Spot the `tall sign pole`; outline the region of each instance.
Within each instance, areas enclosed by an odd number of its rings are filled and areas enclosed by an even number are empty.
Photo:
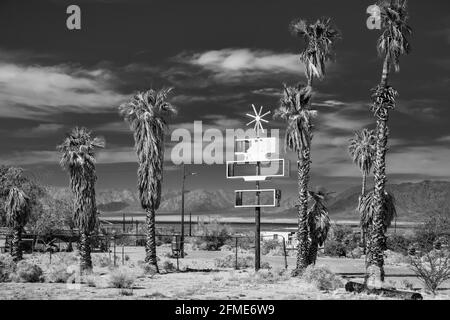
[[[261,208],[260,206],[261,202],[259,188],[260,190],[260,183],[258,179],[256,182],[256,196],[255,219],[255,269],[257,272],[260,268],[261,255],[260,246],[260,242],[261,238],[260,233],[260,226]],[[259,139],[260,137],[260,129],[262,133],[264,133],[264,129],[261,122],[269,122],[262,118],[271,113],[269,111],[262,115],[262,105],[258,113],[253,103],[252,106],[255,115],[246,113],[246,115],[254,119],[247,123],[249,125],[255,122],[254,129],[256,134],[256,138]],[[257,160],[256,165],[256,175],[259,176],[261,175],[261,162]]]

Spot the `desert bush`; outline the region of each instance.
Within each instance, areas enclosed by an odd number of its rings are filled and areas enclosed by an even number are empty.
[[[264,240],[262,243],[261,248],[261,252],[264,256],[265,255],[269,254],[269,252],[274,251],[281,249],[282,249],[282,243],[275,239],[272,239],[268,240]]]
[[[215,266],[218,268],[235,268],[236,266],[236,262],[235,255],[231,254],[229,255],[228,255],[223,258],[219,258],[215,259]],[[254,261],[253,257],[249,256],[243,256],[245,257],[240,256],[237,260],[237,267],[240,268],[248,268],[254,265]]]
[[[136,277],[132,270],[131,270],[127,268],[121,267],[115,269],[110,272],[108,282],[109,285],[114,288],[127,289],[128,289],[132,288],[136,279]]]
[[[262,268],[262,269],[254,273],[254,278],[257,283],[275,283],[279,281],[286,280],[290,278],[290,276],[288,272],[286,272],[286,269],[269,270]]]
[[[162,270],[164,270],[166,272],[172,272],[176,271],[176,266],[169,260],[165,260],[161,265]]]
[[[324,254],[328,256],[335,257],[346,257],[346,246],[342,243],[338,241],[334,240],[328,240],[325,242],[324,249]]]
[[[408,251],[408,249],[411,245],[413,241],[412,239],[399,234],[389,234],[387,237],[386,242],[386,246],[388,250],[392,250],[392,251],[406,255]]]
[[[331,240],[334,240],[342,243],[345,239],[354,234],[352,229],[350,226],[334,225],[332,228],[331,236]]]
[[[10,276],[11,280],[14,282],[41,282],[43,279],[43,271],[37,264],[31,263],[25,260],[20,260],[17,264],[14,271]]]
[[[51,283],[66,283],[71,276],[72,276],[73,272],[69,272],[68,265],[64,263],[56,263],[49,266],[45,273],[45,281]]]
[[[11,274],[14,272],[15,264],[12,259],[10,255],[2,255],[4,254],[0,255],[0,282],[5,282],[9,280]]]
[[[355,248],[349,252],[348,251],[346,256],[349,258],[358,259],[362,257],[363,253],[363,252],[362,248],[358,247]]]
[[[220,249],[231,237],[231,229],[225,224],[221,223],[217,220],[214,220],[209,223],[206,223],[203,221],[198,224],[194,232],[195,235],[198,236],[193,239],[193,247],[201,250],[216,251]]]
[[[418,278],[422,281],[427,289],[435,295],[439,286],[444,282],[450,278],[450,252],[447,250],[436,250],[432,250],[419,256],[410,256],[410,267],[414,272]]]
[[[317,289],[321,290],[330,291],[343,287],[343,282],[341,278],[332,272],[328,268],[321,266],[308,266],[302,274],[302,278],[307,282],[312,284],[317,287]]]
[[[432,251],[435,241],[439,239],[444,242],[449,242],[450,230],[450,218],[442,214],[434,214],[426,220],[425,224],[416,230],[414,240],[417,245],[419,250],[426,252]]]

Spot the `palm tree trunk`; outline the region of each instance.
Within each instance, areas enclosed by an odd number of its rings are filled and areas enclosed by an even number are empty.
[[[80,253],[81,257],[80,262],[80,266],[81,272],[86,271],[92,270],[91,250],[90,237],[88,232],[84,231],[82,231],[80,235]]]
[[[23,259],[21,243],[22,233],[22,228],[21,226],[17,226],[13,228],[13,231],[11,245],[11,256],[13,257],[13,261],[17,262]]]
[[[386,114],[382,116],[378,115],[376,132],[377,130],[376,154],[374,176],[375,183],[374,192],[375,207],[373,221],[369,231],[369,236],[370,240],[366,266],[366,285],[377,287],[381,286],[384,280],[384,261],[383,252],[385,244],[385,232],[383,222],[383,204],[386,179],[386,174],[385,170],[386,164],[387,140],[387,129],[388,113],[386,110]],[[387,54],[384,60],[381,80],[380,85],[384,87],[388,85],[389,72],[390,70],[389,57]]]
[[[360,235],[363,247],[363,253],[366,254],[366,231],[364,228],[362,222],[361,225],[361,230]],[[362,180],[362,184],[361,197],[359,198],[360,204],[365,194],[366,187],[366,183],[367,173],[365,172],[363,172]]]
[[[298,242],[297,249],[297,255],[296,268],[293,272],[293,276],[300,274],[308,265],[308,250],[309,246],[308,241],[307,216],[308,196],[308,188],[310,165],[310,152],[309,148],[305,148],[299,156],[298,167],[298,182],[299,194],[298,215],[298,227],[297,238]]]
[[[318,242],[313,239],[312,240],[310,243],[308,253],[308,265],[315,265],[317,257],[318,249]]]
[[[367,175],[364,171],[363,173],[362,180],[362,185],[361,196],[363,197],[365,195],[366,189],[366,181]]]
[[[156,247],[156,242],[155,219],[155,210],[151,209],[147,209],[146,218],[147,229],[146,240],[146,254],[145,261],[146,263],[155,267],[157,273],[159,273],[157,262]]]
[[[374,177],[375,182],[374,195],[375,207],[373,221],[370,232],[370,243],[366,268],[367,268],[367,284],[374,286],[380,286],[384,280],[384,263],[383,252],[385,244],[385,231],[383,223],[383,218],[384,214],[383,209],[384,193],[386,181],[386,173],[385,173],[387,145],[387,115],[386,118],[377,120],[377,142]]]

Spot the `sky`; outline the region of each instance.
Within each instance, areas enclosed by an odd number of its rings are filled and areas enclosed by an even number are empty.
[[[305,81],[304,70],[298,56],[305,43],[290,34],[288,27],[293,18],[304,18],[311,22],[322,16],[330,16],[343,35],[335,47],[336,59],[328,64],[325,80],[315,82],[313,105],[318,112],[313,139],[311,185],[324,187],[337,192],[360,183],[360,173],[347,154],[348,141],[355,131],[365,127],[374,128],[375,122],[369,110],[370,90],[380,81],[382,62],[377,56],[376,41],[380,32],[366,28],[366,9],[374,1],[358,0],[334,1],[329,0],[307,1],[234,1],[192,0],[188,1],[88,0],[76,1],[54,0],[27,1],[19,0],[1,0],[0,9],[0,164],[21,166],[49,185],[68,186],[68,176],[59,166],[56,146],[74,126],[84,126],[106,139],[106,148],[98,153],[98,188],[135,189],[137,162],[132,134],[118,113],[118,106],[129,99],[135,92],[152,88],[175,87],[170,100],[178,109],[178,115],[169,121],[170,125],[166,140],[164,188],[172,190],[180,188],[181,170],[171,162],[170,152],[176,142],[170,140],[171,131],[178,128],[192,129],[194,121],[202,121],[204,129],[215,128],[220,130],[244,128],[249,119],[245,115],[254,104],[272,112],[278,107],[283,82],[290,85]],[[391,114],[389,122],[390,133],[387,174],[390,183],[431,179],[449,179],[450,137],[448,100],[450,96],[450,3],[446,0],[421,1],[409,0],[410,21],[413,31],[411,55],[401,57],[401,71],[391,75],[391,83],[400,93],[396,109]],[[198,175],[189,177],[188,188],[223,189],[250,187],[247,182],[226,180],[224,165],[203,165],[189,167]],[[66,7],[76,3],[81,9],[81,30],[68,30],[66,26]],[[293,171],[290,177],[266,182],[267,187],[279,187],[288,193],[295,193],[296,177]],[[283,130],[283,122],[269,118],[268,128]],[[281,155],[291,161],[291,168],[295,170],[296,156],[290,152]]]

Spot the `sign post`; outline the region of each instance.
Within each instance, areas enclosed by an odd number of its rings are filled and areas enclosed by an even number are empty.
[[[262,115],[262,106],[258,112],[253,104],[252,106],[254,114],[245,114],[253,119],[247,125],[254,124],[254,130],[257,138],[249,139],[237,139],[238,149],[234,155],[243,157],[243,159],[235,161],[228,161],[226,169],[227,178],[242,178],[246,181],[255,181],[257,187],[253,190],[235,190],[235,208],[246,208],[253,207],[255,210],[255,270],[258,271],[261,265],[261,207],[274,207],[279,206],[279,202],[281,195],[281,191],[273,189],[260,189],[260,182],[265,180],[270,177],[279,177],[284,176],[284,159],[273,159],[268,155],[275,153],[276,139],[272,137],[260,138],[260,132],[265,133],[261,122],[268,123],[263,117],[270,114],[270,110]],[[262,203],[262,195],[272,194],[272,204]],[[236,172],[246,167],[252,171],[250,172],[242,173]],[[244,195],[253,195],[253,200],[244,199]],[[278,165],[275,169],[270,166],[274,164]],[[280,167],[282,168],[281,174]],[[265,172],[262,172],[263,168]]]

